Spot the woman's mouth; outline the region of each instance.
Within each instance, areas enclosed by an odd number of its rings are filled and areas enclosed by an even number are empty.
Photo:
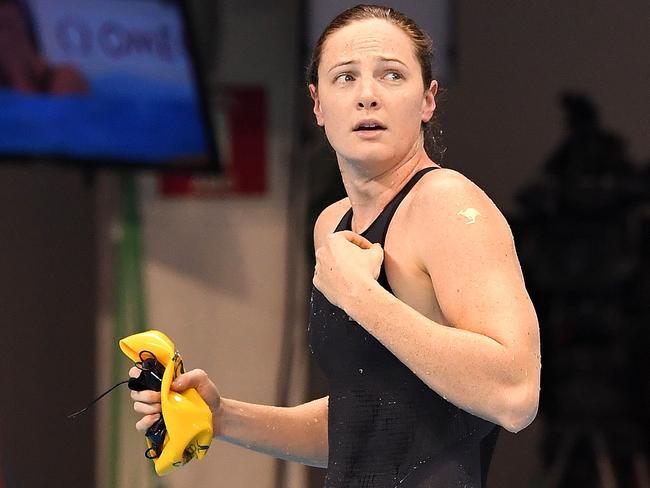
[[[386,129],[381,123],[374,121],[363,121],[356,125],[352,131],[364,137],[374,137],[382,133]]]

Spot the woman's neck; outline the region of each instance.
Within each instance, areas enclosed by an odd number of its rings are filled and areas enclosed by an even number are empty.
[[[372,168],[359,163],[351,163],[341,158],[338,161],[344,185],[353,210],[352,231],[357,232],[362,232],[374,221],[384,208],[419,169],[434,165],[421,146],[412,154],[407,156],[403,161],[388,167]]]

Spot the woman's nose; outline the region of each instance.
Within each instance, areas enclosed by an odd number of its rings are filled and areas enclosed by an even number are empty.
[[[360,99],[358,103],[358,107],[363,109],[366,108],[376,108],[378,104],[376,100],[371,98],[362,98],[364,99]]]
[[[371,82],[365,82],[360,84],[360,92],[358,98],[358,108],[363,109],[376,108],[379,103],[378,97],[377,97]]]

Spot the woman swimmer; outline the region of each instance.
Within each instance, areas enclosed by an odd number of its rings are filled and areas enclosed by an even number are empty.
[[[437,81],[431,79],[431,42],[412,21],[393,9],[375,6],[358,6],[341,13],[321,34],[308,75],[315,117],[335,151],[348,197],[327,207],[318,218],[314,232],[316,262],[309,333],[310,348],[330,382],[330,395],[295,407],[262,406],[223,398],[205,372],[196,369],[179,377],[172,387],[179,392],[194,386],[213,411],[215,437],[271,455],[327,469],[326,487],[482,487],[499,426],[517,433],[536,417],[540,379],[540,346],[536,314],[525,287],[508,223],[488,197],[475,185],[456,171],[440,168],[425,152],[426,128],[436,108]],[[157,419],[161,410],[158,392],[132,392],[136,411],[145,415],[135,426],[143,432]]]

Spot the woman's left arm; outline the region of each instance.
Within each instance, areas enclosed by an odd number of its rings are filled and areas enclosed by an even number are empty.
[[[408,210],[409,240],[419,265],[430,277],[440,307],[451,327],[431,320],[391,294],[377,283],[376,278],[382,257],[381,250],[351,232],[332,234],[317,254],[317,272],[313,282],[332,302],[341,307],[437,393],[464,410],[499,424],[510,431],[517,432],[531,423],[537,413],[541,367],[538,323],[534,308],[527,293],[508,224],[497,208],[481,190],[463,176],[451,170],[444,170],[440,177],[423,180]]]

